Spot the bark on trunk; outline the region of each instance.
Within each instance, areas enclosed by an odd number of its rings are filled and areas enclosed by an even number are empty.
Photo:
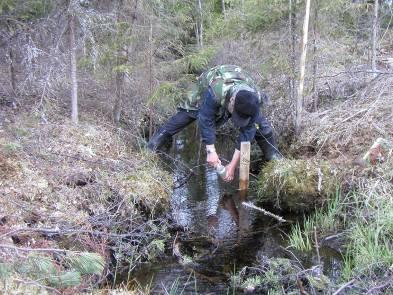
[[[14,65],[15,63],[15,59],[13,53],[13,51],[11,47],[9,47],[9,72],[11,85],[13,93],[13,96],[16,96],[16,73]]]
[[[310,3],[311,0],[306,0],[306,8],[303,27],[303,31],[302,50],[300,61],[300,73],[298,91],[296,107],[296,115],[295,130],[296,134],[300,133],[302,119],[303,105],[303,100],[304,80],[305,76],[306,56],[307,52],[308,32],[309,21]]]
[[[317,42],[318,36],[318,11],[319,7],[318,5],[318,1],[315,1],[314,15],[313,24],[313,76],[312,85],[313,103],[313,107],[314,111],[318,111],[317,110],[319,103],[318,93],[316,84],[317,82],[317,77],[316,79],[318,69],[318,65],[317,54],[318,46]]]
[[[203,17],[202,8],[202,4],[201,0],[198,0],[199,16],[199,43],[201,48],[203,48],[204,45],[203,40]]]
[[[77,77],[76,54],[75,29],[75,16],[71,14],[69,16],[69,28],[70,54],[71,77],[71,86],[72,118],[72,122],[75,124],[79,123],[78,122],[78,90]]]
[[[116,54],[116,65],[117,69],[115,81],[116,89],[116,94],[115,103],[113,109],[113,116],[114,122],[116,126],[119,126],[122,106],[123,102],[124,75],[124,73],[119,71],[119,67],[123,64],[124,64],[124,51],[121,45],[119,47]],[[124,1],[120,0],[118,4],[118,5],[116,13],[116,19],[117,23],[122,21],[122,16],[121,12],[123,7],[123,2]],[[117,32],[117,34],[121,34],[121,32]]]
[[[150,25],[149,44],[149,60],[148,58],[149,64],[149,97],[151,97],[153,89],[153,43],[152,45],[153,39],[153,26],[151,21],[150,20]],[[152,104],[149,109],[149,115],[150,119],[149,122],[149,136],[153,136],[153,128],[154,124],[153,119],[153,111]]]
[[[295,55],[296,37],[296,30],[295,32],[296,24],[296,0],[289,0],[289,30],[291,39],[289,43],[290,45],[290,52],[289,57],[290,61],[290,65],[289,88],[289,101],[292,106],[296,104],[295,78],[296,74],[296,59]]]
[[[376,77],[377,75],[376,70],[376,60],[377,42],[378,22],[378,18],[379,2],[380,1],[376,0],[374,2],[374,13],[372,25],[372,36],[371,40],[372,46],[372,56],[371,61],[372,65],[373,77]]]

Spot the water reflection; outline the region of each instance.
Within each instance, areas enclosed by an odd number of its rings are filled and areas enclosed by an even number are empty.
[[[187,229],[191,227],[192,219],[193,219],[191,206],[190,201],[190,194],[188,185],[185,183],[181,183],[173,192],[171,200],[172,212],[172,216],[174,220],[177,224],[183,228]],[[174,183],[179,183],[187,177],[183,167],[176,165],[174,170],[173,177]],[[182,160],[181,152],[184,147],[184,140],[178,139],[175,142],[175,154],[174,156],[175,160],[180,161]]]
[[[172,215],[175,222],[181,227],[192,232],[211,238],[212,242],[218,245],[223,241],[239,242],[239,239],[246,236],[250,230],[253,218],[249,211],[241,205],[235,184],[228,184],[222,181],[215,169],[206,165],[196,165],[194,168],[195,175],[188,180],[184,185],[178,185],[172,194]],[[183,137],[177,137],[173,150],[173,157],[176,161],[183,162],[190,167],[193,167],[192,161],[195,161],[195,155],[199,153],[188,146],[194,146]],[[189,172],[184,165],[178,165],[174,164],[174,181],[178,184],[184,179],[188,179]],[[229,153],[233,150],[227,148]],[[222,155],[225,155],[225,149]]]

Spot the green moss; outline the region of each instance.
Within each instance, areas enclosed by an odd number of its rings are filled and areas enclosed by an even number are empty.
[[[258,192],[259,200],[265,202],[273,202],[278,207],[283,209],[298,210],[313,208],[317,205],[323,203],[335,191],[337,180],[334,172],[327,162],[318,162],[310,160],[282,160],[269,162],[262,170],[259,177],[258,186]]]
[[[124,180],[121,181],[125,190],[125,192],[129,194],[131,203],[142,203],[152,216],[157,213],[161,213],[169,208],[169,201],[172,190],[172,180],[169,174],[163,170],[153,158],[150,159],[146,157],[144,160],[144,165],[137,168],[132,174],[126,175]]]

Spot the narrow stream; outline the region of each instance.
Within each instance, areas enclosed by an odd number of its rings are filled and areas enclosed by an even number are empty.
[[[238,186],[238,177],[230,184],[223,182],[215,171],[205,165],[205,155],[200,144],[199,138],[195,138],[195,127],[187,129],[176,137],[169,152],[169,159],[168,163],[174,171],[175,189],[171,198],[171,213],[174,222],[180,229],[173,246],[181,253],[180,257],[176,254],[158,262],[144,267],[136,273],[136,278],[142,286],[148,286],[154,294],[234,294],[230,284],[231,276],[245,266],[251,266],[255,263],[258,256],[295,258],[286,249],[287,245],[286,235],[289,231],[290,224],[280,224],[274,219],[267,217],[256,211],[241,206],[237,190]],[[341,264],[341,257],[334,251],[330,253],[328,249],[321,249],[321,255],[325,263],[325,268],[334,277]],[[224,163],[231,158],[234,148],[234,143],[220,138],[216,146]],[[304,255],[300,258],[306,267],[312,265],[314,256]],[[285,215],[286,220],[298,221],[303,216],[291,216]],[[255,193],[250,190],[248,200],[253,201]],[[189,168],[193,170],[191,174]]]

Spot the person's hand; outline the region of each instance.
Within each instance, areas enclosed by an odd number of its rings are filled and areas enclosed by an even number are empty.
[[[221,161],[220,161],[217,153],[215,152],[211,152],[207,154],[207,161],[208,165],[209,165],[215,168],[217,165],[221,163]]]
[[[230,162],[225,168],[226,168],[226,176],[223,180],[226,182],[231,182],[234,178],[235,170],[236,166],[231,164]]]

